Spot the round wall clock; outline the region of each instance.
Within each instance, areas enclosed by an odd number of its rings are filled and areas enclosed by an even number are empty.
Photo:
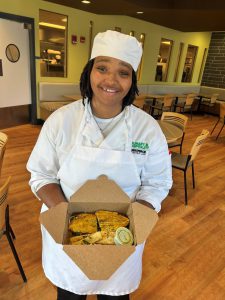
[[[6,56],[9,61],[14,63],[18,61],[20,57],[20,52],[18,48],[15,44],[8,44],[5,51],[6,55]]]

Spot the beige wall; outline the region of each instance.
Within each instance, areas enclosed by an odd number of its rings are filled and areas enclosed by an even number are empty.
[[[36,51],[36,56],[40,55],[39,50],[38,27],[39,9],[43,9],[67,15],[68,17],[68,78],[40,78],[39,60],[36,61],[37,77],[37,82],[41,81],[56,82],[79,82],[80,74],[88,58],[89,46],[89,27],[90,21],[93,21],[93,25],[94,36],[97,32],[109,29],[114,29],[114,26],[122,27],[122,33],[128,33],[132,30],[136,31],[134,36],[139,37],[142,32],[146,34],[144,50],[142,72],[140,77],[139,84],[166,84],[170,85],[174,83],[173,81],[180,41],[184,43],[184,51],[182,57],[182,61],[180,65],[178,82],[174,84],[181,85],[180,81],[188,43],[199,47],[192,83],[197,84],[204,49],[209,47],[211,33],[207,32],[203,33],[184,33],[133,18],[124,16],[102,16],[93,14],[40,0],[6,0],[1,6],[1,11],[4,12],[33,18],[35,19]],[[171,59],[167,83],[157,82],[154,81],[157,58],[161,38],[166,38],[174,41],[174,45],[171,56]],[[86,37],[86,42],[83,44],[79,43],[75,45],[71,45],[71,35],[74,34],[80,37],[81,35]]]

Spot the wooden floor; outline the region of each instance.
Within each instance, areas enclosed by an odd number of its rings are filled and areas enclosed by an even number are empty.
[[[188,173],[188,191],[189,205],[185,207],[184,202],[183,176],[182,172],[177,171],[173,174],[174,184],[170,194],[163,203],[159,221],[153,231],[145,249],[143,263],[143,278],[139,289],[131,295],[131,300],[221,300],[225,300],[225,178],[225,130],[216,142],[215,135],[211,136],[203,146],[199,154],[195,165],[196,177],[196,190],[191,189],[191,173]],[[41,263],[41,241],[39,221],[40,202],[33,196],[28,185],[29,175],[25,167],[27,160],[36,140],[40,130],[39,126],[24,125],[4,130],[9,136],[9,140],[2,171],[3,178],[9,175],[13,176],[9,195],[11,223],[17,238],[15,244],[28,279],[28,283],[24,284],[21,278],[5,236],[0,239],[0,299],[5,300],[19,299],[40,300],[56,300],[56,293],[55,289],[43,274]],[[216,120],[214,116],[194,116],[192,121],[189,120],[184,145],[184,152],[188,152],[192,144],[203,128],[211,129]],[[88,300],[94,300],[96,296],[89,296]]]

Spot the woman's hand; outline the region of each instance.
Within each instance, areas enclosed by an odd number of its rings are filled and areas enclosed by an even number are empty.
[[[42,200],[44,204],[46,204],[48,208],[49,208],[53,207],[62,202],[67,202],[67,200],[64,195],[60,185],[53,183],[52,184],[48,184],[40,188],[37,193],[38,197]]]

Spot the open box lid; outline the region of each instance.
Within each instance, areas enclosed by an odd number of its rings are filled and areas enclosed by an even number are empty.
[[[143,243],[148,237],[158,220],[158,216],[157,212],[152,209],[148,208],[145,206],[137,202],[132,203],[133,219],[134,229],[135,233],[136,243],[139,244]]]
[[[63,249],[72,260],[85,274],[90,280],[105,280],[109,279],[112,275],[124,262],[135,250],[135,246],[126,246],[128,245],[123,246],[107,245],[90,245],[86,246],[80,245],[64,245]]]
[[[71,196],[70,201],[71,202],[101,202],[116,203],[114,202],[121,203],[130,203],[130,199],[126,193],[112,180],[108,179],[109,178],[105,175],[100,175],[97,179],[93,180],[89,180],[83,185]]]

